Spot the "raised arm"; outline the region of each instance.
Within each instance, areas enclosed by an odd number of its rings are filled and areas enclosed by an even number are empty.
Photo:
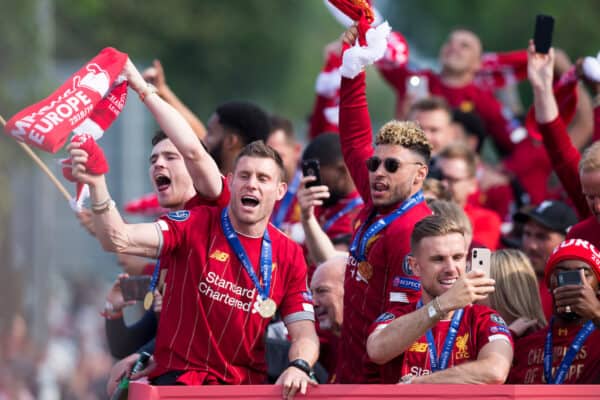
[[[506,340],[496,340],[486,344],[480,351],[476,360],[427,375],[415,377],[410,382],[416,384],[440,383],[445,384],[503,384],[506,380],[511,367],[513,356],[513,350],[511,344]]]
[[[306,183],[317,179],[313,176],[309,176],[302,179],[297,195],[298,202],[301,210],[301,221],[305,234],[305,244],[308,249],[311,261],[315,264],[319,264],[338,255],[344,253],[337,250],[328,236],[323,230],[316,218],[314,212],[314,207],[322,205],[324,199],[329,197],[329,192],[327,186],[321,185],[307,188]]]
[[[528,76],[533,89],[534,99],[535,118],[542,135],[544,146],[552,162],[553,167],[566,191],[575,204],[580,217],[584,218],[589,215],[590,211],[582,191],[578,171],[578,165],[580,158],[579,152],[572,142],[565,126],[559,115],[558,106],[553,91],[553,74],[554,52],[551,48],[548,54],[536,54],[534,45],[531,40],[528,50]]]
[[[175,108],[185,119],[193,130],[198,138],[202,140],[206,137],[207,134],[206,129],[203,123],[176,95],[167,84],[164,71],[162,65],[159,60],[153,60],[153,66],[143,71],[142,75],[145,80],[156,87],[158,95],[169,104]]]
[[[370,187],[366,165],[366,160],[373,154],[371,121],[369,114],[366,93],[365,73],[361,72],[355,79],[342,78],[340,93],[340,100],[339,123],[341,147],[345,163],[359,192],[365,203],[370,202]],[[344,36],[344,41],[352,46],[356,40],[357,32],[355,27],[351,27]]]
[[[187,169],[193,180],[196,191],[203,197],[207,199],[214,199],[218,197],[223,189],[221,175],[216,163],[208,153],[190,125],[180,112],[161,98],[146,82],[130,60],[128,60],[124,70],[130,86],[136,92],[153,115],[159,125],[182,155]]]
[[[86,166],[88,159],[88,153],[80,147],[80,143],[71,143],[67,148],[72,159],[72,170],[73,176],[78,182],[89,185],[92,215],[96,236],[105,250],[118,253],[124,253],[155,258],[159,255],[162,238],[162,234],[158,225],[154,223],[136,224],[126,224],[116,208],[108,190],[104,175],[92,175],[87,171]]]

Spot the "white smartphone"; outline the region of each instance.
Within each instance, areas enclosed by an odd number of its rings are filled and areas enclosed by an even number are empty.
[[[411,75],[406,81],[406,90],[407,94],[411,96],[413,102],[415,102],[430,96],[429,89],[429,85],[427,76]]]
[[[489,278],[490,276],[491,254],[491,250],[486,248],[473,248],[471,255],[471,270],[476,269],[484,271],[486,277]]]

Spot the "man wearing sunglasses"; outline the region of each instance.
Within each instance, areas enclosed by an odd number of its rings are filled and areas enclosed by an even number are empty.
[[[420,295],[420,283],[409,267],[407,257],[410,250],[410,237],[414,224],[432,213],[423,201],[421,188],[428,171],[431,147],[422,130],[416,123],[392,121],[384,125],[376,135],[376,146],[372,146],[372,132],[366,97],[365,75],[363,71],[354,79],[342,79],[340,109],[340,139],[345,163],[365,204],[357,219],[351,244],[344,285],[344,313],[337,369],[337,383],[381,383],[380,368],[369,361],[366,352],[366,342],[370,324],[390,305],[399,303],[408,304],[416,302]],[[352,46],[356,38],[356,28],[350,28],[343,39]]]

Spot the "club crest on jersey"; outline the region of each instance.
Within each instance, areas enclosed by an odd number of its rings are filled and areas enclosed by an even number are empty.
[[[182,222],[187,220],[188,219],[190,215],[190,211],[186,210],[177,210],[179,211],[174,211],[167,213],[167,217],[171,220],[178,222]]]
[[[507,325],[503,318],[497,314],[492,314],[490,317],[491,320],[496,323],[502,326],[507,326]]]
[[[415,274],[414,273],[410,265],[410,261],[411,254],[408,254],[404,257],[402,265],[402,269],[405,275],[411,276]]]

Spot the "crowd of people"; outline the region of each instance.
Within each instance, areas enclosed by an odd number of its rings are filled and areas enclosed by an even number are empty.
[[[285,399],[319,383],[442,383],[585,384],[600,383],[600,359],[593,344],[600,336],[600,144],[600,82],[579,62],[572,66],[563,51],[537,52],[532,41],[522,50],[485,56],[478,35],[465,29],[453,30],[440,50],[440,72],[409,70],[406,59],[397,56],[399,33],[394,32],[383,57],[374,64],[397,95],[396,115],[374,133],[368,107],[364,68],[353,77],[345,73],[343,50],[362,42],[360,30],[352,25],[337,43],[327,45],[325,66],[317,81],[317,94],[310,122],[310,141],[304,149],[288,120],[247,101],[221,103],[204,125],[169,89],[160,62],[141,74],[129,59],[122,73],[161,129],[152,139],[149,174],[159,205],[168,212],[145,224],[127,224],[110,195],[104,176],[89,171],[88,161],[103,154],[99,146],[68,145],[74,178],[90,187],[90,209],[79,212],[80,221],[108,251],[121,255],[127,274],[119,275],[108,294],[104,315],[109,348],[116,359],[106,387],[110,395],[144,350],[153,354],[147,367],[130,378],[146,378],[152,385],[281,384]],[[124,324],[122,310],[133,303],[123,298],[121,280],[135,274],[152,275],[143,317],[133,325]],[[534,98],[531,112],[518,116],[494,92],[524,78],[530,81]],[[472,263],[471,253],[483,249],[491,250],[488,266]],[[301,166],[318,164],[317,173]],[[415,77],[421,89],[414,91]]]

